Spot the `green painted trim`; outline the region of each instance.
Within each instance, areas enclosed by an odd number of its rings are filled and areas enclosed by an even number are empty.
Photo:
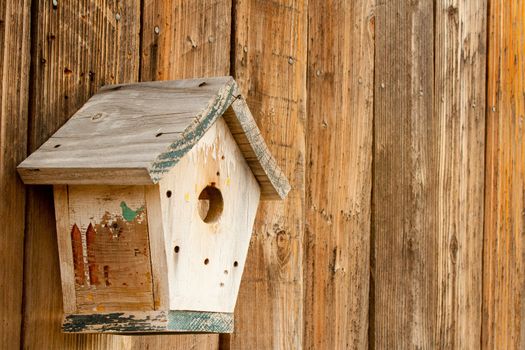
[[[234,318],[233,313],[207,312],[181,311],[169,311],[168,318],[168,329],[171,330],[184,332],[207,333],[232,333],[234,328]]]
[[[136,333],[145,334],[172,333],[232,333],[234,329],[234,313],[189,311],[171,310],[169,311],[131,312],[121,312],[94,314],[71,314],[65,315],[62,327],[63,332],[68,333],[97,333],[132,334]]]

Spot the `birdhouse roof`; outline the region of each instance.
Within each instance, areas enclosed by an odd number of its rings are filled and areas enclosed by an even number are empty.
[[[290,189],[287,179],[270,153],[245,101],[232,77],[209,78],[114,85],[104,87],[67,121],[51,138],[19,165],[18,170],[24,182],[28,184],[154,184],[161,180],[200,139],[219,117],[223,116],[244,157],[261,187],[261,198],[283,198]]]

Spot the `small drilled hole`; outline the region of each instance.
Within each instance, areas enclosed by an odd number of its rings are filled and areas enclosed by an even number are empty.
[[[169,199],[172,195],[172,192],[173,191],[169,190],[166,192],[166,195]]]
[[[154,136],[157,137],[159,137],[163,135],[163,133],[158,133]]]
[[[179,246],[175,246],[174,248],[174,252],[177,253],[180,251],[180,247]]]
[[[221,215],[223,210],[224,206],[223,198],[220,190],[215,187],[212,182],[212,186],[206,186],[201,192],[199,196],[198,211],[201,218],[205,223],[212,223],[217,221]]]
[[[224,283],[222,281],[220,284],[220,287],[224,287]]]
[[[238,263],[236,260],[233,265],[235,267],[239,266],[238,265]]]
[[[58,148],[62,145],[58,144],[54,146],[54,148]]]
[[[224,270],[224,274],[227,275],[228,274],[228,270]]]
[[[204,264],[207,265],[209,264],[209,260],[207,257],[204,261]]]
[[[216,174],[218,176],[220,176],[220,172],[218,170]]]

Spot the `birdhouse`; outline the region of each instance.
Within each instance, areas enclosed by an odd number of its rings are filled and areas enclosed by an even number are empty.
[[[64,309],[63,331],[68,332],[152,333],[179,332],[229,333],[233,331],[233,314],[259,200],[283,199],[291,187],[271,155],[235,82],[231,77],[139,83],[104,87],[77,112],[51,138],[18,166],[19,175],[26,184],[53,184]]]

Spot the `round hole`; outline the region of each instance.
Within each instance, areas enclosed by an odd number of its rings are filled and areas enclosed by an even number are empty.
[[[166,193],[166,195],[169,199],[172,195],[172,191],[168,190]]]
[[[207,257],[204,261],[204,264],[207,265],[209,264],[209,260]]]
[[[238,265],[238,263],[236,260],[233,265],[235,267],[239,266]]]
[[[218,170],[216,174],[218,176],[220,176],[220,172]]]
[[[174,248],[174,252],[177,253],[180,251],[180,247],[179,246],[175,246]]]
[[[58,148],[62,145],[58,144],[54,146],[54,148]]]
[[[221,215],[224,207],[223,198],[220,190],[213,186],[206,186],[199,195],[198,211],[201,218],[205,223],[212,223],[217,221]]]
[[[224,274],[227,275],[228,274],[228,270],[224,270]]]

